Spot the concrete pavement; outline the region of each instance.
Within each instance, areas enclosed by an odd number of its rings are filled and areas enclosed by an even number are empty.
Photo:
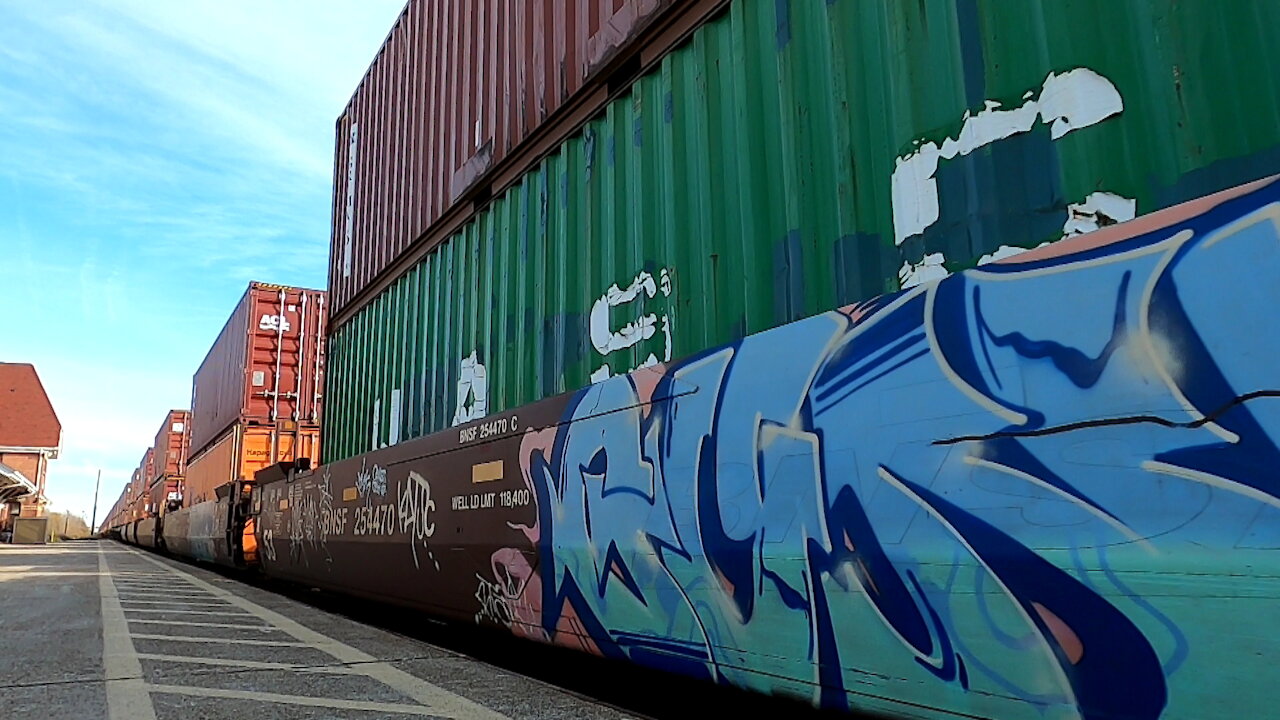
[[[219,575],[109,541],[36,546],[0,546],[0,707],[6,718],[144,720],[335,718],[415,717],[499,720],[503,718],[623,718],[619,711],[427,643],[380,630]]]

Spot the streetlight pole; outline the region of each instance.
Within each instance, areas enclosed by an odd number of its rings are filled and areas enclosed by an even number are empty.
[[[101,471],[99,468],[97,475],[97,480],[95,484],[95,493],[90,530],[91,534],[96,533],[96,514],[98,501],[98,497],[101,477]]]

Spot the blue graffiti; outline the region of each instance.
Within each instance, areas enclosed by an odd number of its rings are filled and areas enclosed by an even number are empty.
[[[611,379],[576,393],[552,441],[531,450],[524,464],[538,503],[542,628],[554,640],[567,614],[599,652],[763,691],[795,694],[831,707],[885,708],[898,701],[985,716],[1038,718],[1053,707],[1087,718],[1156,718],[1194,695],[1180,690],[1258,658],[1224,658],[1209,616],[1220,610],[1164,588],[1185,569],[1208,572],[1215,556],[1276,568],[1276,559],[1241,548],[1280,507],[1279,335],[1273,318],[1280,284],[1280,185],[1274,181],[1218,199],[1196,214],[1175,207],[1157,230],[982,267],[850,309],[813,317],[662,367]],[[1249,622],[1270,623],[1277,613],[1268,610]],[[1249,582],[1224,570],[1218,582]]]

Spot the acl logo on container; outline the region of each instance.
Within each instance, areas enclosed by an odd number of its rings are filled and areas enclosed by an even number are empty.
[[[263,314],[260,320],[259,329],[266,330],[288,332],[291,327],[287,319],[282,315],[277,315]]]

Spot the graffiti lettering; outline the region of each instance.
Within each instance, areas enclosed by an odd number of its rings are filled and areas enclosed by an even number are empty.
[[[480,609],[475,616],[475,622],[480,623],[487,622],[504,626],[510,628],[512,621],[511,611],[509,607],[507,594],[499,583],[490,581],[477,574],[478,585],[475,596]]]
[[[665,347],[662,360],[652,353],[634,369],[653,366],[672,359],[672,339],[671,318],[669,313],[660,316],[654,313],[643,314],[616,331],[610,330],[610,308],[654,298],[660,293],[666,299],[672,295],[671,272],[666,268],[661,268],[657,282],[647,271],[640,271],[630,285],[624,290],[614,284],[594,303],[590,315],[590,336],[593,347],[598,354],[605,357],[612,353],[632,347],[662,331]],[[610,364],[606,362],[590,376],[592,382],[601,382],[613,374]]]
[[[1280,181],[1273,180],[1179,209],[1102,242],[1088,236],[953,275],[850,312],[827,312],[664,367],[661,382],[697,387],[699,392],[644,403],[632,378],[600,382],[574,393],[560,423],[523,435],[520,470],[539,507],[535,523],[520,527],[530,544],[494,553],[494,581],[481,580],[477,621],[513,618],[512,631],[640,662],[664,652],[685,672],[767,692],[809,693],[815,703],[843,707],[869,678],[845,675],[847,667],[877,668],[914,705],[957,708],[959,693],[994,703],[983,714],[994,717],[1057,715],[1095,719],[1198,715],[1173,682],[1196,688],[1209,675],[1229,688],[1218,644],[1204,640],[1205,614],[1247,607],[1227,600],[1210,606],[1131,579],[1135,574],[1175,568],[1182,548],[1260,561],[1274,574],[1274,508],[1280,507],[1275,397],[1280,336],[1272,313],[1280,285]],[[1258,575],[1221,573],[1211,580],[1224,597],[1256,586]],[[1264,613],[1245,621],[1252,636],[1269,633],[1271,616]],[[1239,654],[1252,677],[1271,672],[1266,660]],[[1246,549],[1240,540],[1265,524],[1268,539]],[[1072,128],[1092,116],[1048,113]],[[771,671],[780,657],[798,665],[788,677]],[[502,568],[521,586],[503,587]],[[1246,323],[1231,314],[1255,308]]]
[[[409,534],[415,567],[420,567],[418,552],[418,544],[424,548],[438,570],[439,566],[428,546],[427,539],[433,536],[435,531],[435,524],[431,519],[431,514],[437,507],[431,496],[431,488],[428,480],[416,472],[410,470],[407,480],[399,485],[397,510],[400,531]]]
[[[367,502],[375,495],[380,496],[385,496],[387,492],[387,483],[386,470],[375,463],[371,469],[366,469],[364,462],[362,461],[361,469],[357,472],[356,487],[358,495]]]

